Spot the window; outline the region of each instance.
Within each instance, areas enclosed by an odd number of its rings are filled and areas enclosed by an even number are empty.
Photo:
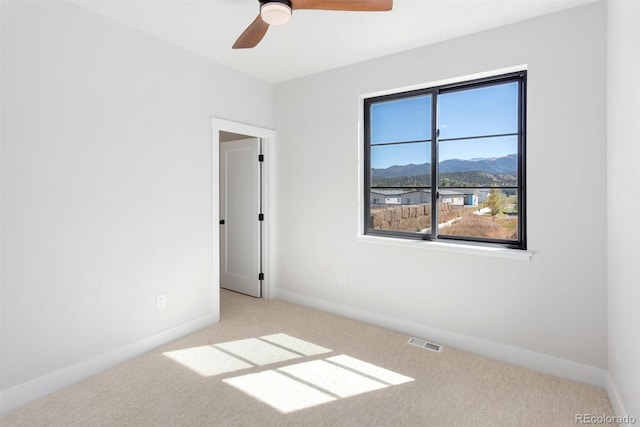
[[[504,246],[509,248],[526,249],[525,197],[525,113],[526,71],[484,79],[364,99],[365,147],[365,234],[404,238]]]

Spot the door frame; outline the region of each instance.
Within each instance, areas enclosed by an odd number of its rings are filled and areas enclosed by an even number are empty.
[[[219,155],[220,145],[219,132],[224,131],[262,139],[262,150],[265,159],[262,165],[262,204],[264,216],[262,231],[262,254],[264,278],[262,285],[262,296],[266,299],[273,298],[274,294],[272,287],[275,282],[275,231],[275,153],[276,135],[274,130],[227,120],[211,116],[212,140],[211,149],[212,219],[212,269],[214,305],[214,312],[219,313],[220,289],[220,268],[219,264],[220,254],[219,250],[220,240],[219,228],[220,214],[220,181],[219,174],[220,160]]]

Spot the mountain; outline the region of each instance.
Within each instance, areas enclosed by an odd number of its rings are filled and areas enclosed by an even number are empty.
[[[469,160],[455,159],[445,160],[439,164],[439,173],[445,173],[468,172],[486,172],[492,174],[516,174],[517,168],[517,154],[511,154],[506,156],[498,158],[486,158]],[[397,165],[382,169],[373,168],[371,171],[373,177],[390,178],[406,177],[424,175],[430,175],[431,171],[431,163],[425,163],[421,164]]]
[[[383,177],[387,178],[402,177],[410,176],[429,175],[431,174],[431,163],[418,164],[420,165],[412,164],[404,165],[400,166],[396,165],[383,169],[372,169],[372,176]]]
[[[467,172],[447,172],[439,174],[439,185],[443,187],[488,187],[517,186],[518,179],[516,173],[508,174],[495,174],[483,171],[471,171]],[[389,177],[371,176],[371,185],[375,187],[427,187],[431,186],[431,175],[426,174],[407,176],[395,177]]]
[[[512,154],[498,158],[489,158],[469,160],[451,159],[440,162],[439,173],[481,171],[496,174],[509,173],[514,174],[517,170],[517,154]]]

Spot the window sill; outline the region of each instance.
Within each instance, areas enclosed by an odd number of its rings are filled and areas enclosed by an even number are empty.
[[[421,250],[453,253],[511,259],[526,261],[531,261],[534,252],[528,251],[496,247],[477,246],[440,242],[424,241],[366,235],[357,235],[357,242],[415,249]]]

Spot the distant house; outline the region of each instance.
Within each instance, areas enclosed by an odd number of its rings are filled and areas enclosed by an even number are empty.
[[[382,189],[376,189],[371,191],[371,195],[370,200],[371,206],[376,207],[383,205],[391,205],[412,204],[410,203],[403,203],[407,200],[403,198],[405,194],[410,192],[405,190],[392,189],[388,190]]]
[[[431,192],[424,190],[415,190],[407,192],[402,196],[403,200],[403,204],[416,204],[431,203]]]
[[[371,207],[377,207],[387,205],[407,205],[429,203],[431,202],[431,190],[412,190],[390,189],[372,189],[370,199]],[[476,206],[478,203],[478,196],[475,190],[468,192],[463,192],[451,190],[440,190],[441,202],[449,203],[453,206]]]
[[[465,202],[465,194],[457,191],[449,190],[440,190],[440,196],[441,202],[449,203],[453,206],[464,206]]]

